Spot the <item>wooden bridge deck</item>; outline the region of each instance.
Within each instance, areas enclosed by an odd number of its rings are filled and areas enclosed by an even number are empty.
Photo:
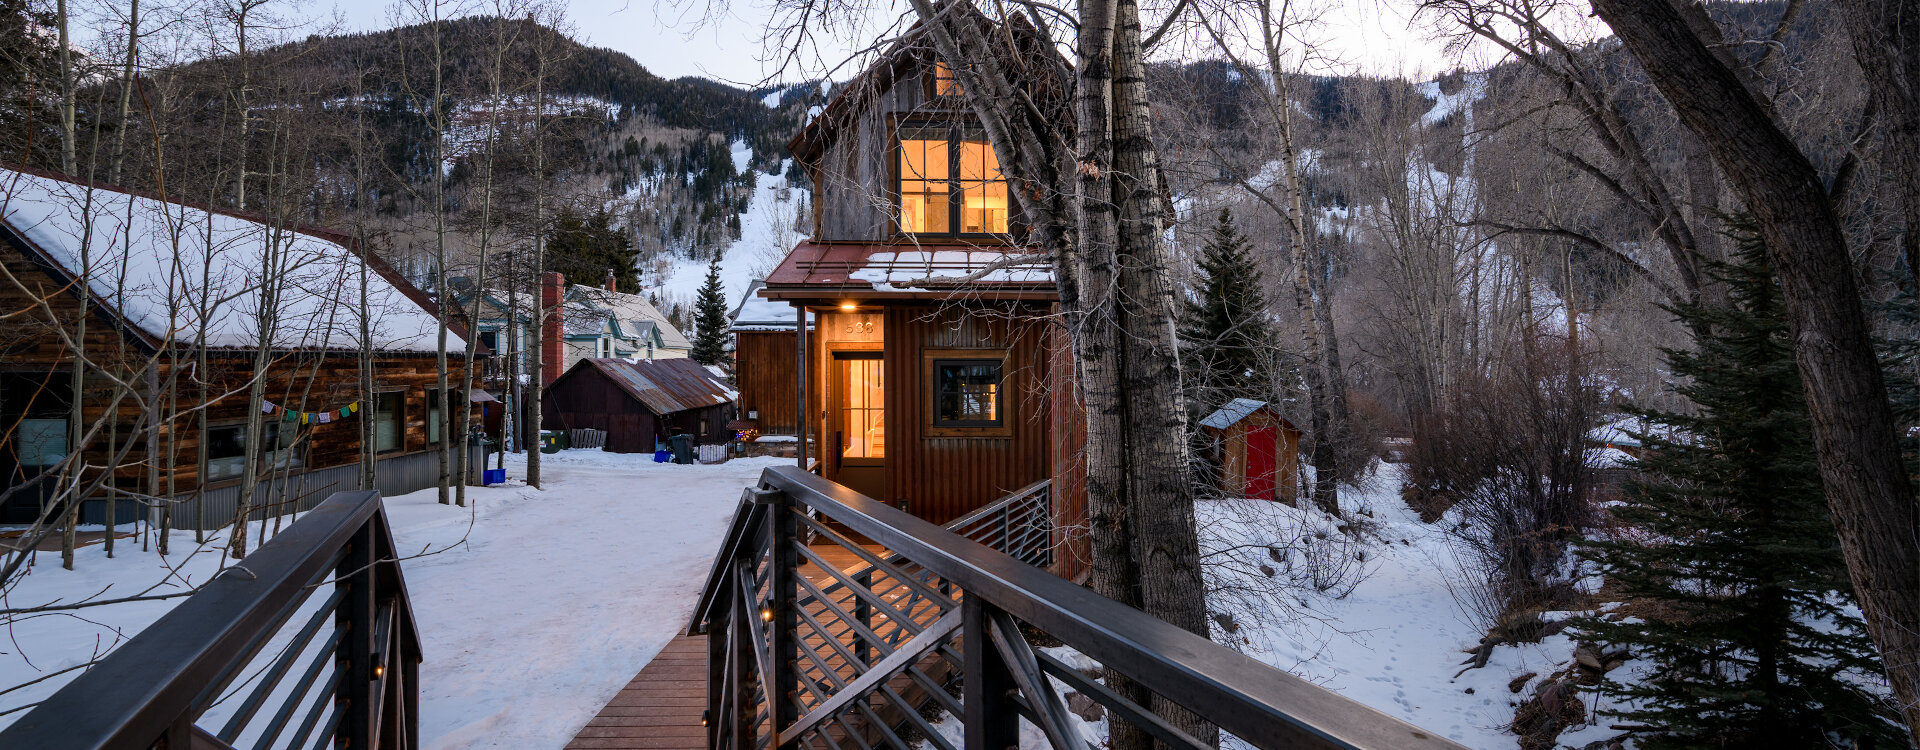
[[[705,750],[705,731],[700,722],[706,703],[707,637],[678,634],[566,745],[567,750]],[[851,552],[834,544],[812,546],[813,552],[844,572],[866,564]],[[826,586],[832,579],[830,574],[807,563],[802,569],[815,584]],[[877,546],[867,546],[868,551],[881,552]]]

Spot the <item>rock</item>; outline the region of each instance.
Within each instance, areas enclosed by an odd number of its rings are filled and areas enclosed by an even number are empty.
[[[1469,687],[1464,690],[1465,694],[1471,695],[1475,693],[1475,688]]]
[[[1616,659],[1607,661],[1603,668],[1603,671],[1610,672],[1623,666],[1626,661],[1622,659]]]
[[[1511,693],[1518,693],[1538,674],[1534,672],[1528,672],[1514,678],[1510,681],[1508,686]]]
[[[1105,716],[1105,708],[1082,693],[1076,692],[1069,692],[1065,697],[1069,711],[1090,723],[1101,721]]]
[[[1598,647],[1591,643],[1580,643],[1573,652],[1573,659],[1582,666],[1592,670],[1604,672],[1604,665]]]

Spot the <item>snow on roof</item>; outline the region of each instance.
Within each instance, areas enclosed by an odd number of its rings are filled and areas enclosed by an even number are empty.
[[[749,285],[740,303],[732,312],[730,329],[734,331],[790,331],[794,329],[795,309],[791,303],[765,299],[756,293],[766,285],[764,280],[754,280]],[[813,325],[814,315],[808,312],[809,327]]]
[[[848,275],[850,279],[886,284],[932,278],[937,279],[968,277],[974,274],[982,274],[969,280],[975,283],[1050,283],[1052,279],[1051,267],[1043,260],[993,268],[993,264],[1006,261],[1010,254],[997,250],[970,251],[962,250],[910,250],[897,252],[885,251],[871,253],[866,266]]]
[[[1199,422],[1202,426],[1223,430],[1244,419],[1267,405],[1264,401],[1241,398],[1237,398],[1205,417]]]
[[[588,367],[599,370],[619,387],[656,414],[662,416],[687,410],[708,407],[733,401],[738,396],[722,379],[694,360],[681,358],[658,360],[648,360],[624,358],[586,358],[579,361],[563,378]]]
[[[88,186],[46,175],[0,168],[0,223],[69,277],[85,277],[93,299],[154,341],[192,342],[202,335],[211,348],[251,348],[261,343],[263,318],[270,322],[268,337],[274,348],[360,349],[361,257],[342,240],[307,230],[270,226],[255,220],[109,188]],[[425,296],[371,258],[366,277],[371,347],[380,351],[435,352],[437,321]],[[465,351],[465,341],[454,331],[448,332],[448,351]]]
[[[565,313],[571,327],[575,318],[584,318],[595,323],[612,320],[630,337],[637,337],[648,329],[643,323],[651,323],[658,332],[663,346],[672,349],[691,349],[691,342],[644,296],[611,291],[605,289],[575,284],[569,290],[570,303]]]

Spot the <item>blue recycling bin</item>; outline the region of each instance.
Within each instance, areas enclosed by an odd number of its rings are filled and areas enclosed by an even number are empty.
[[[505,468],[498,469],[483,469],[483,486],[490,486],[504,483],[505,479]]]

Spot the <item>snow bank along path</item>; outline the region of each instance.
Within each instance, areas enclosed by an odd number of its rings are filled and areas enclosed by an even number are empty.
[[[745,459],[714,466],[653,464],[649,456],[570,451],[544,456],[545,490],[524,486],[523,459],[509,460],[510,485],[468,489],[469,508],[438,505],[434,489],[385,499],[402,554],[433,553],[402,563],[423,643],[420,686],[421,738],[427,748],[560,748],[684,626],[742,489],[780,459]],[[92,625],[59,616],[26,621],[13,628],[0,652],[0,687],[12,686],[88,659],[98,645],[112,645],[115,630],[129,638],[181,600],[84,609]],[[74,572],[59,569],[57,555],[42,555],[39,566],[10,594],[10,606],[87,598],[112,583],[108,597],[129,595],[164,576],[157,555],[123,542],[118,559],[106,560],[98,545],[85,548]],[[67,674],[0,698],[0,710],[40,700],[71,678]],[[193,556],[183,573],[197,584],[218,570],[216,550]],[[176,567],[194,546],[190,532],[173,537]],[[0,727],[23,714],[0,716]]]

